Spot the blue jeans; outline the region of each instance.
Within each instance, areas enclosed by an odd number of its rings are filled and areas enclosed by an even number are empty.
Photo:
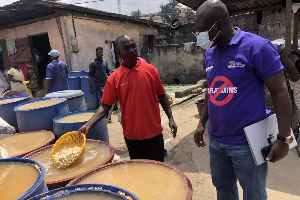
[[[249,148],[248,144],[236,145],[238,144],[228,144],[222,143],[210,137],[209,147],[210,155],[210,164],[213,184],[216,188],[217,192],[217,200],[239,200],[238,190],[237,185],[237,178],[240,184],[243,189],[243,200],[267,200],[266,182],[267,176],[268,166],[266,162],[262,165],[256,166],[253,160],[251,152]]]

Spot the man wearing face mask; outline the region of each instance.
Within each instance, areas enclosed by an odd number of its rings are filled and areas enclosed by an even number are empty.
[[[84,125],[80,129],[82,133],[88,130],[108,113],[111,107],[118,98],[123,116],[121,117],[124,137],[129,153],[131,159],[148,159],[164,162],[164,143],[162,133],[159,102],[169,119],[169,125],[175,139],[177,128],[173,118],[169,102],[162,84],[157,70],[153,65],[149,64],[144,60],[138,57],[137,46],[133,39],[126,35],[122,35],[116,39],[117,52],[123,61],[120,66],[107,80],[104,89],[102,100],[102,104],[98,109],[94,116]]]
[[[198,8],[195,19],[195,27],[200,34],[201,47],[208,49],[205,56],[204,67],[209,83],[204,106],[199,123],[194,135],[194,141],[198,147],[206,147],[206,142],[203,138],[206,123],[209,116],[210,124],[208,129],[209,137],[210,167],[211,167],[212,181],[217,191],[218,200],[238,200],[237,178],[243,190],[243,200],[267,200],[266,183],[268,165],[267,162],[258,166],[254,163],[243,129],[244,127],[266,118],[265,85],[269,90],[272,96],[278,122],[279,136],[274,143],[266,160],[275,162],[285,157],[288,152],[289,146],[284,139],[290,135],[291,115],[291,107],[284,75],[282,71],[283,67],[280,62],[280,58],[272,44],[267,40],[258,36],[233,27],[226,6],[219,0],[207,0]]]

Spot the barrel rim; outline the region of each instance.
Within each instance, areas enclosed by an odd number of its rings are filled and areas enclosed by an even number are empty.
[[[39,174],[38,178],[34,185],[28,190],[20,197],[17,199],[26,199],[30,193],[31,193],[44,181],[45,171],[43,165],[39,162],[31,159],[25,158],[8,158],[4,159],[0,159],[0,163],[5,161],[13,163],[28,163],[32,164],[32,166],[36,169]]]
[[[56,98],[43,98],[39,99],[26,102],[23,103],[18,105],[14,108],[14,111],[17,111],[15,112],[20,111],[25,112],[35,110],[42,109],[50,107],[54,105],[58,105],[63,103],[67,101],[67,98],[64,98],[58,97]],[[27,104],[33,103],[39,101],[43,101],[50,100],[52,99],[63,99],[63,101],[57,103],[52,105],[42,107],[30,109],[23,110],[19,110],[19,106],[20,107]]]
[[[87,113],[91,112],[92,113],[96,113],[96,110],[87,110],[85,111],[76,111],[64,114],[58,116],[53,119],[53,123],[62,124],[68,124],[79,123],[83,123],[88,121],[89,120],[74,122],[58,122],[57,120],[64,118],[64,117],[78,114]]]
[[[15,95],[11,96],[3,97],[0,98],[0,102],[2,100],[16,98],[24,97],[25,98],[16,101],[4,103],[0,104],[0,107],[2,105],[11,104],[9,103],[14,103],[25,100],[26,99],[30,99],[30,95],[28,94],[22,94],[20,95]]]
[[[114,163],[104,165],[99,167],[80,176],[79,176],[73,180],[68,183],[67,186],[75,185],[79,183],[78,182],[91,175],[97,172],[108,168],[112,166],[115,166],[130,163],[150,163],[159,164],[163,166],[167,167],[177,172],[182,178],[186,184],[187,190],[186,196],[186,200],[191,200],[193,194],[192,185],[188,177],[180,170],[174,166],[170,165],[169,164],[153,160],[139,159],[133,159],[135,160],[130,160],[122,161]]]
[[[21,134],[35,132],[46,132],[50,134],[50,136],[49,140],[44,143],[46,144],[41,145],[36,148],[23,153],[18,154],[14,155],[11,157],[9,158],[16,158],[23,157],[23,156],[32,152],[41,148],[50,144],[54,141],[55,137],[54,133],[50,131],[44,130],[36,130],[38,131],[33,131],[21,132],[14,134],[10,135],[12,136],[17,134]],[[8,137],[10,137],[9,135]]]
[[[45,96],[44,98],[65,98],[70,99],[78,97],[84,96],[84,94],[82,90],[63,90],[61,91],[53,92],[46,95]],[[51,94],[62,94],[62,96],[53,97],[49,96],[47,96]],[[71,92],[72,91],[75,93],[73,94],[68,94],[68,95],[64,92],[69,91]],[[74,92],[76,91],[77,93]],[[66,95],[63,95],[64,94]]]
[[[52,190],[46,193],[40,194],[33,197],[29,200],[39,199],[46,195],[47,196],[51,195],[50,198],[53,197],[53,198],[58,197],[62,194],[62,195],[67,194],[71,194],[77,192],[81,193],[82,192],[100,192],[109,193],[115,195],[119,197],[122,197],[122,199],[126,199],[125,197],[117,193],[117,191],[119,191],[124,192],[126,196],[128,195],[136,200],[140,199],[134,194],[126,189],[111,185],[103,184],[77,184],[79,185],[75,185],[67,186],[63,187]],[[99,189],[102,188],[104,189]]]
[[[73,78],[80,79],[80,76],[68,76],[68,78]]]
[[[110,153],[106,160],[94,168],[95,169],[105,165],[110,162],[113,158],[114,154],[114,148],[109,144],[105,142],[99,140],[87,139],[86,138],[86,142],[96,142],[101,144],[101,143],[105,145],[109,148],[110,152]],[[50,182],[46,182],[46,179],[45,181],[47,185],[55,185],[59,183],[68,182],[76,178],[77,177],[82,175],[93,170],[92,168],[91,170],[82,173],[75,176],[74,176],[67,178],[55,181]],[[51,148],[55,145],[53,144],[49,145],[48,145],[34,151],[29,153],[22,157],[25,158],[30,159],[31,157],[48,148]]]

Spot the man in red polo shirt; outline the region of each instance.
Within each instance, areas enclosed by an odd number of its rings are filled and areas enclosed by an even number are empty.
[[[123,132],[126,144],[128,148],[131,159],[148,159],[160,161],[164,162],[164,143],[162,133],[162,131],[159,104],[160,103],[169,119],[169,125],[173,134],[174,139],[178,130],[173,118],[169,102],[159,76],[157,69],[152,65],[138,58],[137,45],[128,35],[122,35],[116,39],[117,52],[123,61],[120,66],[107,80],[104,89],[102,100],[102,104],[98,109],[94,116],[84,125],[80,129],[81,132],[88,130],[96,123],[108,114],[111,107],[116,101],[118,98],[122,112],[122,120]]]

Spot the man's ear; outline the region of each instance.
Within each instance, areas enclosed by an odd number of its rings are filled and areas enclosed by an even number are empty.
[[[118,48],[117,51],[117,53],[120,57],[121,52]]]

